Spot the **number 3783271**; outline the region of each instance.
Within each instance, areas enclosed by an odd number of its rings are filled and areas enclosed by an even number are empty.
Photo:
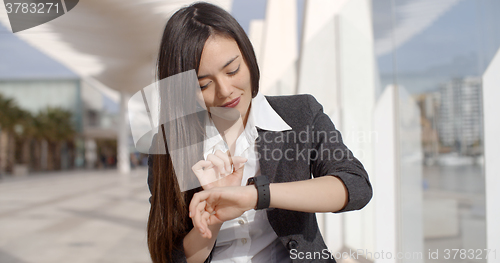
[[[39,14],[48,13],[59,13],[59,5],[57,2],[56,4],[52,3],[6,3],[5,6],[8,14],[9,13],[31,13],[35,14],[35,13]]]

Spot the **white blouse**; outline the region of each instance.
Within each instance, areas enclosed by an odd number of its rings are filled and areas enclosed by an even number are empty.
[[[265,209],[256,211],[254,209],[244,212],[240,217],[227,221],[223,223],[216,240],[216,246],[213,255],[212,262],[217,263],[242,262],[261,263],[274,263],[291,262],[288,251],[280,241],[269,223]],[[245,129],[236,141],[235,156],[241,156],[249,159],[245,164],[241,185],[245,186],[248,178],[260,175],[260,168],[255,141],[258,137],[257,127],[265,130],[276,131],[280,131],[291,130],[291,128],[274,110],[262,94],[258,93],[256,97],[252,99],[249,115]],[[218,132],[213,122],[210,118],[206,124],[207,134],[217,134],[204,142],[204,156],[206,160],[208,154],[213,153],[217,150],[225,152],[228,150],[227,144],[223,141],[222,137]]]

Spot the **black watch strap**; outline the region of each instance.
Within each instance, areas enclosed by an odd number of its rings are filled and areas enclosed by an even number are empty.
[[[258,198],[256,210],[265,209],[265,208],[269,208],[270,202],[270,193],[269,184],[270,184],[268,179],[267,176],[260,175],[262,176],[260,176],[248,178],[247,185],[254,185],[257,189],[258,194]]]

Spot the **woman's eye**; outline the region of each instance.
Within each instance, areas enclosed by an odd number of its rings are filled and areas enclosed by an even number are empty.
[[[236,74],[239,70],[240,68],[240,64],[237,69],[233,71],[228,73],[228,75],[232,75],[231,76]]]
[[[208,85],[212,82],[208,82],[208,83],[202,86],[199,87],[202,89],[204,89],[208,87]]]

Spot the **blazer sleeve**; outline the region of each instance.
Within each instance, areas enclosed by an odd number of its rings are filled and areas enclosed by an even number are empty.
[[[174,250],[172,257],[173,258],[173,262],[178,263],[186,263],[187,261],[183,247],[183,240],[181,239],[177,242],[176,247],[182,248],[178,250]],[[150,154],[148,157],[148,176],[147,181],[150,192],[152,195],[152,189],[154,181],[153,178],[153,161],[154,163],[153,155]],[[207,263],[211,262],[213,255],[215,244],[214,243],[214,247],[213,247],[211,252],[207,258],[204,262]],[[151,195],[149,198],[149,202],[151,203],[152,197]],[[192,220],[189,218],[187,218],[187,220]]]
[[[336,212],[336,213],[361,209],[368,204],[372,197],[372,187],[367,173],[360,161],[354,157],[352,153],[343,142],[341,135],[329,117],[323,111],[322,105],[312,96],[308,95],[308,101],[313,119],[312,129],[314,134],[312,142],[313,149],[311,159],[311,173],[316,177],[327,175],[332,175],[337,177],[342,180],[348,191],[348,203],[343,209]]]

